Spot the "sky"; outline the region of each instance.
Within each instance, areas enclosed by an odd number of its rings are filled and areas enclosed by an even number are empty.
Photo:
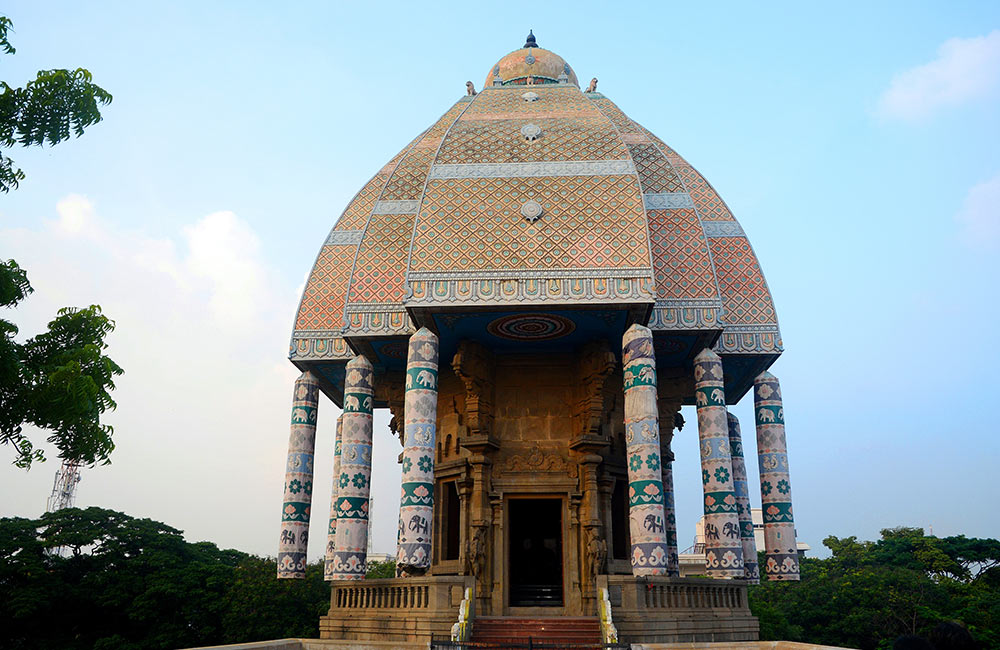
[[[294,368],[286,358],[298,295],[320,246],[347,202],[372,174],[464,94],[467,79],[480,86],[495,62],[535,31],[539,45],[564,56],[581,79],[600,78],[599,89],[698,168],[727,202],[751,239],[775,299],[786,351],[771,369],[782,382],[798,536],[821,555],[825,536],[873,538],[886,526],[921,526],[938,535],[1000,536],[996,475],[1000,452],[995,413],[1000,365],[998,266],[1000,235],[1000,4],[992,2],[772,3],[230,3],[7,2],[17,54],[0,58],[0,79],[19,87],[41,69],[86,67],[115,100],[82,138],[48,148],[4,150],[28,174],[18,190],[0,196],[0,258],[15,258],[28,272],[36,293],[5,317],[16,321],[24,337],[40,332],[59,307],[98,304],[118,323],[107,352],[127,371],[117,382],[113,463],[84,470],[76,501],[162,521],[197,539],[263,555],[275,555]],[[376,412],[373,479],[375,552],[394,552],[399,488],[398,442],[388,431],[388,413]],[[0,516],[40,516],[58,465],[50,446],[50,460],[25,472],[10,465],[11,450],[0,448]],[[701,489],[694,413],[684,409],[689,425],[673,439],[680,546],[693,542]],[[335,405],[320,403],[314,517],[323,531],[329,497]],[[752,397],[732,409],[750,429]],[[748,459],[756,458],[752,436],[745,435]],[[756,462],[749,461],[751,486],[757,481]]]

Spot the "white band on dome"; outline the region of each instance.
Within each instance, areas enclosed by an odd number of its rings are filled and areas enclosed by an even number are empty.
[[[680,192],[676,193],[649,193],[643,194],[643,198],[644,206],[647,210],[652,209],[686,209],[694,208],[693,202],[689,194],[685,192]]]
[[[744,237],[745,234],[739,223],[732,221],[703,221],[702,223],[706,236],[714,238],[733,237]]]
[[[548,162],[505,163],[453,164],[432,165],[429,177],[435,179],[494,178],[569,176],[622,175],[636,173],[631,160],[605,160],[601,161],[570,161]]]

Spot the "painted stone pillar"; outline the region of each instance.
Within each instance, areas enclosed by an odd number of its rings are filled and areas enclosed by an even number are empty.
[[[333,566],[328,579],[333,580],[363,579],[366,571],[369,516],[369,503],[372,454],[373,369],[364,356],[360,355],[353,358],[346,366],[345,385],[341,431],[341,449],[337,504],[336,542],[332,562]]]
[[[666,575],[669,558],[665,528],[664,497],[661,469],[655,364],[652,333],[648,328],[635,324],[623,336],[624,403],[626,449],[629,483],[629,510],[631,541],[631,560],[633,575]]]
[[[287,459],[277,564],[277,578],[282,579],[305,578],[306,561],[314,469],[314,454],[319,392],[319,384],[313,375],[308,371],[301,374],[294,384],[290,433]]]
[[[664,494],[664,517],[668,559],[666,570],[666,575],[673,577],[679,577],[679,559],[678,555],[676,521],[672,467],[674,456],[671,447],[674,429],[679,425],[678,419],[682,401],[665,399],[661,396],[659,400],[659,412],[661,463],[661,472]],[[658,390],[663,391],[664,387],[659,385]]]
[[[704,532],[707,576],[715,578],[744,578],[743,548],[741,543],[737,502],[733,484],[733,475],[724,387],[722,361],[718,355],[706,348],[694,358],[695,393],[698,422],[704,498]]]
[[[662,451],[662,478],[664,493],[664,517],[668,560],[666,568],[666,576],[679,577],[679,562],[677,541],[676,520],[672,470],[673,454],[668,447]]]
[[[752,584],[759,584],[759,571],[754,533],[750,498],[739,421],[733,414],[728,413],[728,426],[733,474],[733,481],[734,493],[736,497],[744,564],[744,577]]]
[[[776,377],[765,371],[754,380],[755,415],[761,488],[766,558],[765,573],[770,580],[799,581],[799,564],[793,516],[782,402],[779,383]]]
[[[337,419],[334,452],[333,474],[327,542],[324,561],[324,580],[329,581],[334,579],[334,555],[336,547],[337,507],[337,498],[339,490],[342,425],[342,415]]]
[[[402,471],[397,556],[397,576],[422,575],[431,565],[434,493],[434,472],[438,385],[439,340],[437,336],[427,328],[421,328],[409,339],[405,385],[404,412],[404,446],[402,454]]]

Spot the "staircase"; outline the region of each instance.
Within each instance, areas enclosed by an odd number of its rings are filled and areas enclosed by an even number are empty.
[[[526,644],[529,638],[534,642],[547,643],[580,644],[592,644],[596,647],[601,647],[600,621],[598,617],[544,617],[526,618],[504,617],[475,617],[471,642],[497,644],[503,642],[522,642]]]

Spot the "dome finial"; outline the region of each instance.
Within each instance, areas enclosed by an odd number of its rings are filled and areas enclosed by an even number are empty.
[[[526,44],[525,42],[524,48],[534,48],[538,47],[537,45],[535,36],[533,34],[533,30],[529,30],[529,34],[526,39]]]

